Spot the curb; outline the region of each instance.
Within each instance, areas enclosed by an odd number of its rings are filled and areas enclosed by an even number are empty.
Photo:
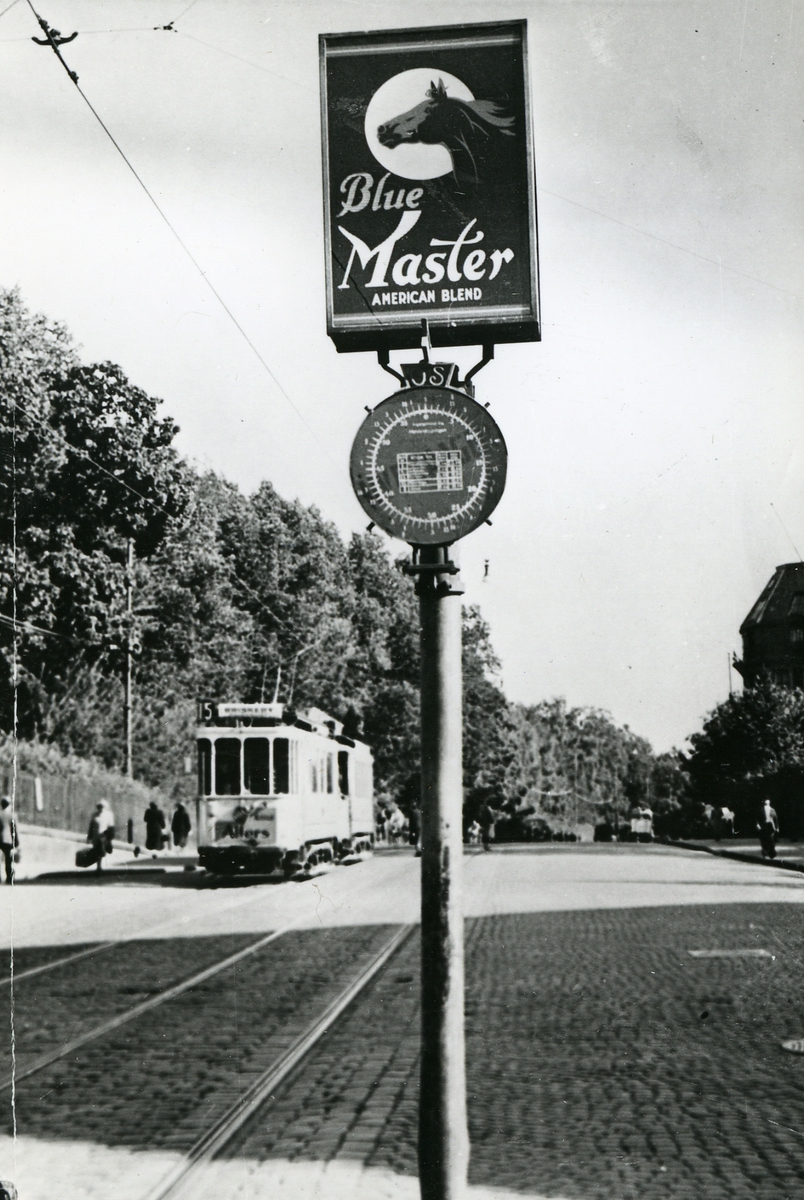
[[[87,841],[86,835],[75,831],[19,822],[17,826],[21,837],[33,835],[85,845]],[[120,839],[115,838],[112,843],[115,850],[126,850],[133,854],[133,845]]]
[[[727,850],[697,843],[676,841],[667,841],[667,846],[705,852],[717,857],[726,858],[751,864],[790,870],[800,873],[804,873],[804,863],[800,863],[782,859],[767,859],[745,852]]]

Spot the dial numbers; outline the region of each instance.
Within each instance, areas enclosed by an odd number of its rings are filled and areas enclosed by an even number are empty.
[[[363,423],[353,445],[350,467],[352,483],[359,502],[374,522],[387,532],[413,544],[440,544],[453,542],[479,526],[495,508],[504,490],[507,454],[502,434],[486,409],[457,390],[439,388],[421,388],[402,391],[382,402]]]

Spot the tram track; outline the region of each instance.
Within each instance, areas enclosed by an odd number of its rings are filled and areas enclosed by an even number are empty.
[[[95,943],[81,950],[20,971],[16,971],[0,978],[0,988],[16,984],[25,980],[80,961],[86,958],[97,956],[119,947],[142,940],[147,934],[148,940],[153,940],[176,926],[186,926],[205,919],[209,914],[198,913],[191,916],[178,914],[159,925],[147,924],[139,930],[115,939]],[[229,911],[254,903],[262,897],[258,892],[233,901],[228,906]]]
[[[131,943],[153,945],[153,934],[143,941],[137,933],[29,968],[14,978],[32,977],[26,1005],[36,1022],[28,1027],[29,1057],[17,1058],[16,1070],[0,1078],[0,1092],[16,1084],[18,1117],[34,1136],[37,1128],[71,1130],[82,1122],[77,1112],[94,1112],[99,1102],[119,1111],[123,1095],[130,1096],[136,1111],[159,1130],[160,1145],[181,1155],[181,1160],[153,1192],[154,1198],[182,1196],[203,1165],[221,1156],[265,1103],[270,1103],[277,1088],[304,1061],[418,927],[416,923],[393,927],[391,935],[379,925],[369,938],[371,923],[310,925],[307,910],[268,933],[229,953],[182,978],[166,978],[164,989],[85,1029],[66,1029],[67,1037],[34,1057],[39,1027],[48,1038],[58,1027],[41,1006],[49,995],[62,996],[71,1009],[81,996],[93,997],[94,964],[90,955]],[[147,960],[146,976],[137,975],[138,955],[131,960],[131,977],[143,993],[164,977],[165,954]],[[241,1044],[238,1009],[260,1028],[260,1038],[242,1058],[227,1048]],[[164,1050],[186,1034],[182,1047],[202,1045],[200,1051],[178,1051],[189,1070],[178,1078],[169,1074]],[[47,972],[73,963],[81,973],[76,992],[72,972],[47,991]],[[263,957],[261,952],[293,931],[286,949]],[[233,1011],[232,1029],[217,1037],[219,1016]],[[296,1005],[293,989],[304,988],[307,981],[305,1003]],[[199,1044],[196,1031],[207,1028],[217,1032]],[[255,1008],[250,997],[267,996],[267,1008]],[[375,884],[369,880],[350,896],[350,902]],[[115,1063],[113,1079],[105,1080],[107,1062]],[[188,922],[186,918],[173,918],[161,928]],[[345,933],[365,929],[362,942]],[[151,1109],[140,1107],[146,1093],[151,1099]],[[123,979],[118,994],[131,990]],[[38,975],[46,989],[41,997]],[[96,1091],[102,1079],[103,1099]],[[159,972],[150,984],[148,973]],[[39,1021],[37,1005],[46,1018]],[[306,940],[299,944],[295,931]]]
[[[384,945],[330,1004],[250,1085],[191,1146],[182,1159],[147,1195],[143,1200],[187,1200],[194,1194],[197,1173],[224,1150],[284,1080],[311,1052],[338,1019],[356,1000],[368,985],[407,941],[418,926],[410,924],[397,929]]]
[[[78,1037],[64,1043],[57,1049],[40,1056],[23,1068],[14,1071],[0,1079],[0,1092],[4,1091],[73,1053],[89,1043],[94,1041],[225,971],[272,943],[302,923],[306,917],[302,916],[252,943],[239,951],[218,961],[154,996],[91,1028]]]
[[[16,1067],[0,1077],[0,1094],[53,1066],[156,1009],[227,973],[294,930],[309,928],[309,912],[305,911],[245,945],[162,988],[156,993],[66,1038],[46,1051],[21,1061],[18,1038]],[[140,947],[158,945],[161,939],[153,935],[202,919],[206,914],[197,914],[192,917],[176,916],[156,927],[149,927],[147,940],[142,938],[143,931],[83,949],[73,954],[32,967],[13,976],[14,983],[41,978],[60,967],[80,966],[83,961],[91,961],[93,956],[131,945]],[[259,894],[253,894],[234,903],[230,908],[241,908],[259,901]],[[358,896],[371,886],[370,880],[356,891]],[[149,986],[147,975],[140,990],[148,992]],[[0,981],[0,986],[12,983],[11,976]],[[132,974],[136,976],[136,966],[132,966]]]

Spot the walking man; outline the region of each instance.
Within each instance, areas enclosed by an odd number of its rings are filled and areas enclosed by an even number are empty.
[[[14,852],[19,845],[17,830],[12,815],[10,797],[4,796],[0,802],[0,846],[3,856],[5,868],[5,879],[7,884],[11,884],[13,880],[14,862]]]
[[[481,807],[478,817],[478,822],[480,826],[483,847],[485,851],[491,851],[491,840],[494,836],[495,814],[493,809],[485,802]]]
[[[171,828],[173,843],[175,848],[182,848],[186,847],[187,841],[191,828],[191,823],[189,814],[187,809],[182,801],[178,799],[172,819]]]
[[[145,845],[147,850],[162,850],[164,842],[164,832],[166,820],[164,812],[153,799],[144,813],[144,821],[146,829],[146,840]]]
[[[115,829],[115,818],[109,802],[103,798],[97,805],[90,822],[87,839],[92,845],[95,852],[96,872],[102,872],[102,859],[112,852]]]
[[[779,831],[778,818],[769,798],[765,797],[759,821],[757,825],[763,858],[776,858],[775,844]]]

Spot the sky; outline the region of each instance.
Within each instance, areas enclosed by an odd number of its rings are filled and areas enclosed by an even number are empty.
[[[543,337],[541,343],[502,345],[474,382],[509,443],[509,484],[492,521],[459,544],[466,603],[479,604],[491,628],[508,697],[529,704],[551,697],[606,710],[661,750],[681,745],[729,690],[729,655],[740,650],[739,625],[775,568],[804,552],[802,357],[802,60],[804,0],[686,0],[398,3],[351,0],[37,0],[37,11],[64,35],[80,33],[62,52],[89,100],[172,226],[157,211],[52,53],[29,40],[40,32],[27,0],[0,4],[0,287],[18,286],[27,305],[67,324],[87,361],[114,360],[179,423],[178,450],[250,491],[267,478],[283,496],[314,505],[346,535],[367,525],[349,483],[348,452],[365,410],[396,390],[371,353],[338,354],[326,336],[318,62],[318,33],[527,18],[538,207]],[[463,371],[481,357],[479,347],[454,352]],[[405,546],[383,536],[394,555]]]

